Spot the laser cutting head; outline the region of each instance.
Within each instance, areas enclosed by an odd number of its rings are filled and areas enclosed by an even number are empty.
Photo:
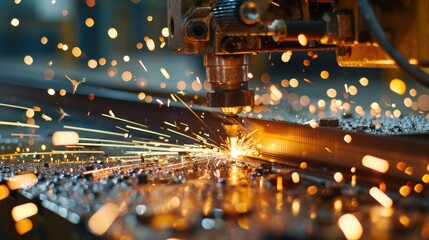
[[[256,0],[168,0],[169,46],[172,51],[182,54],[203,54],[207,77],[212,89],[207,94],[207,102],[209,107],[219,108],[226,118],[238,116],[244,106],[254,105],[253,91],[248,88],[248,74],[251,54],[269,52],[331,50],[336,51],[338,63],[342,66],[365,67],[378,67],[395,66],[395,62],[391,60],[372,38],[367,24],[363,23],[362,16],[358,7],[358,0],[290,0],[286,1]],[[375,2],[373,7],[381,9],[386,8],[392,11],[378,11],[378,16],[386,29],[390,29],[390,37],[394,44],[409,59],[421,66],[429,66],[429,50],[426,37],[429,33],[425,18],[429,6],[425,0],[405,1],[388,0]]]

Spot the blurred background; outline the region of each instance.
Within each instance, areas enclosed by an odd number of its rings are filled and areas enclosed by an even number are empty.
[[[0,2],[1,13],[0,18],[0,114],[1,150],[7,154],[16,152],[18,146],[29,151],[40,150],[41,145],[38,141],[49,137],[55,130],[63,129],[65,125],[121,131],[111,118],[102,117],[102,113],[146,124],[149,129],[163,130],[164,123],[186,123],[195,131],[220,140],[212,134],[222,134],[217,119],[212,117],[209,109],[205,108],[205,95],[208,85],[206,81],[202,56],[180,55],[169,52],[166,1],[150,0],[99,1],[91,0],[8,0]],[[417,85],[393,69],[373,69],[341,68],[337,65],[334,52],[287,52],[283,53],[261,54],[252,58],[250,87],[255,90],[256,106],[246,108],[242,116],[305,123],[322,117],[337,116],[348,113],[355,117],[400,119],[407,114],[429,118],[429,91]],[[22,125],[14,126],[9,123],[37,125],[24,130]],[[187,107],[197,111],[198,119]],[[211,126],[211,132],[202,121]],[[174,142],[181,138],[168,140]]]

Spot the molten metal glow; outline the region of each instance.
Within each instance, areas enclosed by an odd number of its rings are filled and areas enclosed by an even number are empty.
[[[119,213],[119,206],[113,203],[108,203],[103,206],[96,212],[92,215],[88,222],[88,226],[91,232],[92,232],[97,235],[103,235],[110,227],[118,215]]]
[[[231,156],[235,158],[236,157],[239,155],[239,150],[237,148],[237,138],[235,137],[231,137],[230,140],[230,152]]]
[[[389,167],[389,162],[386,160],[376,157],[369,155],[367,155],[362,158],[362,165],[366,167],[382,173],[384,173],[388,171]]]
[[[33,216],[38,213],[38,209],[36,205],[33,203],[27,203],[14,207],[12,210],[11,214],[13,219],[17,222],[29,217]]]
[[[371,196],[383,206],[387,208],[391,208],[393,204],[393,203],[392,199],[379,189],[376,187],[372,187],[369,192]]]
[[[338,223],[339,226],[342,231],[347,239],[349,240],[354,239],[360,239],[363,233],[363,228],[361,224],[357,218],[352,214],[344,214],[339,218]]]

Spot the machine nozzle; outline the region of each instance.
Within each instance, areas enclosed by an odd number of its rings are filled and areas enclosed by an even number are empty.
[[[211,91],[207,93],[207,103],[209,107],[214,107],[219,108],[223,115],[222,118],[222,125],[228,135],[229,138],[236,138],[240,129],[240,124],[238,120],[238,115],[245,106],[252,106],[254,103],[254,91],[248,89],[248,77],[249,61],[250,55],[236,54],[238,55],[205,55],[204,60],[208,81],[211,86]]]
[[[248,89],[248,84],[249,55],[243,55],[205,55],[204,60],[208,82],[211,84],[211,91],[207,93],[207,102],[209,107],[215,107],[219,108],[225,116],[235,116],[240,113],[243,107],[253,105],[254,101],[254,92]]]

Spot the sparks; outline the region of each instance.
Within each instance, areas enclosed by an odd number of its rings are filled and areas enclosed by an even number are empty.
[[[73,93],[74,95],[79,85],[85,82],[86,82],[86,78],[82,78],[80,81],[76,81],[76,80],[69,77],[70,76],[65,75],[66,79],[72,84],[73,88],[72,94]]]
[[[69,117],[70,115],[66,113],[63,109],[64,108],[59,107],[59,111],[57,111],[61,114],[59,120],[58,118],[58,122],[61,122],[65,117]]]
[[[70,126],[64,125],[64,128],[69,129],[77,130],[82,131],[92,132],[104,134],[111,135],[119,136],[124,137],[124,135],[123,133],[119,133],[115,132],[107,131],[96,129],[84,128],[80,127]]]
[[[139,62],[142,67],[145,71],[145,72],[149,72],[148,71],[146,67],[142,61],[143,60],[139,60]]]
[[[139,131],[148,133],[158,135],[163,137],[170,138],[170,136],[168,135],[153,131],[145,129],[139,128],[132,126],[126,125],[126,129],[127,128]]]
[[[40,128],[40,126],[39,125],[29,124],[22,123],[18,122],[14,122],[0,121],[0,125],[16,126],[20,127],[35,128]]]
[[[102,116],[113,119],[124,122],[133,124],[144,128],[148,128],[148,126],[144,125],[143,124],[132,121],[118,117],[110,115],[104,114],[102,114]]]

